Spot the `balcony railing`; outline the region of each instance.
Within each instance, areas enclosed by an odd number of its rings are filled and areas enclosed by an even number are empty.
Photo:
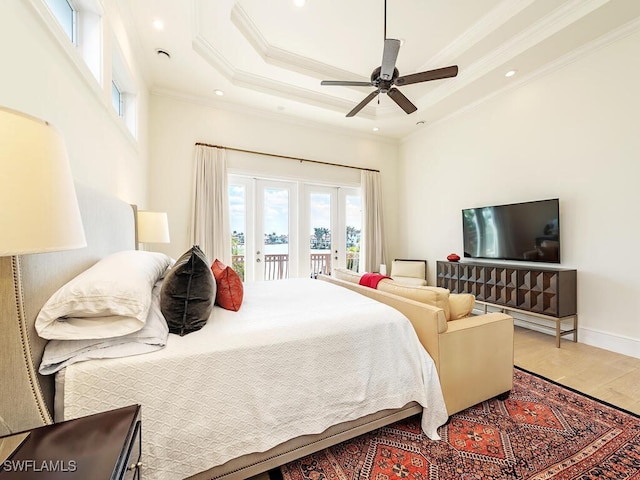
[[[288,278],[289,274],[289,254],[263,254],[264,270],[264,280],[270,280]],[[331,253],[310,253],[310,276],[316,279],[319,274],[331,275]],[[245,263],[245,259],[244,255],[232,255],[232,265],[234,270],[239,273],[244,281]],[[347,252],[347,268],[351,270],[357,271],[359,260],[359,252]]]
[[[288,278],[289,269],[288,254],[264,254],[264,280],[271,280]]]
[[[318,275],[322,274],[326,275],[330,275],[331,271],[331,253],[324,253],[320,254],[316,253],[310,253],[310,266],[311,278],[317,278]]]

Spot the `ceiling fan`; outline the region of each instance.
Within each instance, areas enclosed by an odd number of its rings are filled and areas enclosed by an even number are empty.
[[[399,71],[395,66],[401,44],[400,40],[386,38],[386,0],[384,4],[385,11],[384,16],[384,46],[381,66],[374,69],[372,73],[370,82],[330,80],[323,80],[320,85],[331,86],[372,86],[377,88],[350,111],[345,117],[353,117],[364,107],[381,93],[385,93],[408,114],[415,112],[418,108],[403,94],[394,86],[400,86],[446,78],[455,77],[459,71],[457,65],[422,72],[403,76],[399,76]]]

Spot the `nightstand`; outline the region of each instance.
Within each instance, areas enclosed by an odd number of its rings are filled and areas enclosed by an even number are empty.
[[[139,404],[130,406],[33,429],[22,433],[0,438],[0,447],[13,444],[13,451],[6,459],[0,456],[0,479],[69,480],[141,480],[141,421]]]

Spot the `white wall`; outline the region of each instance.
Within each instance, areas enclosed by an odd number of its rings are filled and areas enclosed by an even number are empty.
[[[559,197],[561,210],[562,266],[576,268],[578,272],[579,341],[640,357],[640,211],[640,134],[638,119],[640,108],[640,63],[637,59],[640,48],[640,34],[636,34],[603,47],[578,61],[407,138],[400,147],[402,192],[401,229],[406,232],[401,249],[406,256],[429,259],[430,284],[435,284],[436,260],[443,260],[451,252],[462,253],[461,208]]]
[[[61,131],[66,140],[73,175],[77,180],[103,191],[115,194],[126,201],[144,204],[147,200],[147,126],[148,95],[139,68],[133,58],[129,42],[120,26],[119,12],[113,0],[102,1],[106,9],[104,20],[105,59],[110,60],[110,48],[115,37],[125,53],[133,78],[138,84],[138,141],[133,138],[111,107],[110,61],[106,61],[104,88],[88,73],[83,75],[33,7],[41,0],[1,0],[0,5],[0,56],[2,63],[0,78],[0,105],[24,112],[49,121]]]
[[[385,221],[389,227],[389,252],[397,249],[397,237],[392,233],[397,232],[397,201],[396,197],[398,150],[397,142],[378,140],[375,136],[357,135],[347,132],[295,123],[282,119],[202,105],[166,96],[152,95],[150,113],[150,147],[151,163],[150,204],[153,209],[168,212],[170,226],[171,244],[167,246],[158,245],[153,247],[176,258],[192,245],[189,239],[195,143],[198,142],[334,163],[380,169],[383,181],[383,194],[386,199]],[[229,168],[233,167],[263,175],[272,174],[296,178],[301,167],[307,172],[315,171],[319,177],[354,180],[354,170],[312,166],[291,161],[262,156],[230,154]]]

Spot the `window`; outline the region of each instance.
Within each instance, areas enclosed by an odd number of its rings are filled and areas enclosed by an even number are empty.
[[[113,107],[118,115],[119,116],[123,116],[122,107],[122,96],[120,91],[115,82],[112,81],[112,103]]]
[[[72,7],[67,0],[46,0],[47,5],[60,24],[72,43],[77,44],[76,36],[76,30],[75,26],[76,22],[76,12]]]
[[[109,51],[105,49],[103,38],[103,13],[101,0],[30,0],[59,44],[65,51],[85,80],[104,104],[110,102],[116,114],[115,121],[125,126],[134,139],[137,138],[137,86],[121,51],[117,37],[107,44],[112,47]],[[109,56],[111,60],[111,70],[108,63]]]
[[[113,43],[112,60],[111,81],[111,93],[112,105],[117,115],[123,119],[126,126],[130,133],[135,137],[137,136],[137,99],[135,83],[122,54],[115,39]]]
[[[43,0],[50,12],[79,54],[84,63],[98,83],[102,86],[102,13],[96,0]],[[65,43],[60,33],[60,43]],[[56,30],[55,25],[51,25],[52,30]],[[77,53],[73,52],[74,60]]]
[[[232,267],[240,276],[243,281],[245,280],[245,270],[246,244],[245,233],[247,230],[247,214],[246,210],[247,204],[247,184],[229,184],[229,196],[230,220],[232,235],[231,243],[232,263]]]

